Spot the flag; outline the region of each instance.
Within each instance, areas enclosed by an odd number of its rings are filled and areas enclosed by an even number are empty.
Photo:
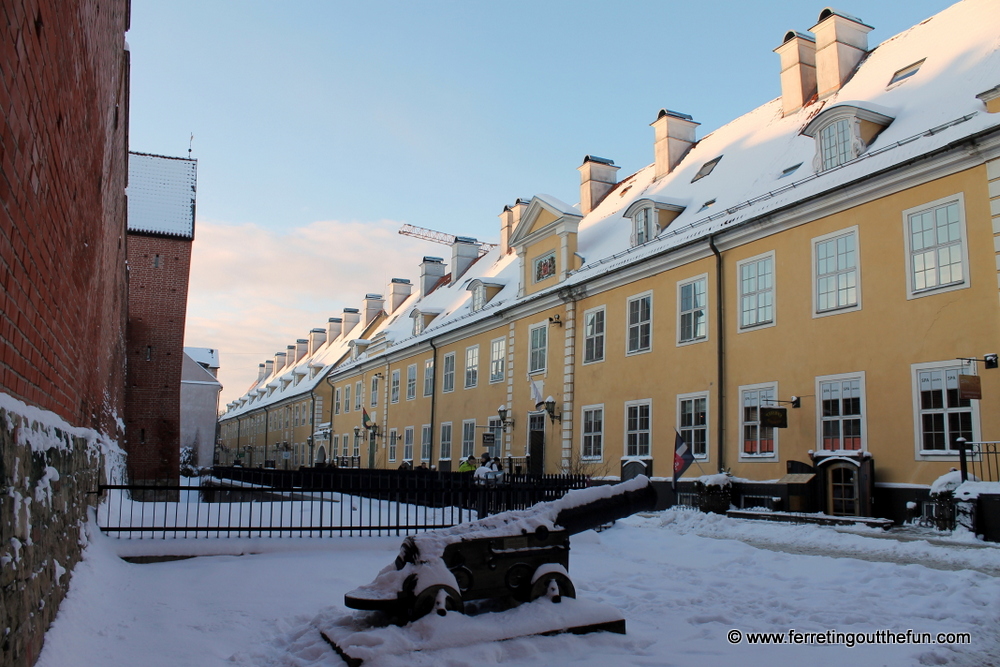
[[[362,423],[363,428],[367,430],[371,428],[374,423],[370,418],[365,408],[363,408]]]
[[[533,380],[530,376],[527,376],[531,390],[531,394],[536,410],[540,409],[545,405],[545,401],[542,397],[541,392],[535,380]]]
[[[677,481],[690,466],[694,462],[694,457],[688,444],[684,441],[679,432],[675,431],[675,451],[673,467],[673,472],[672,489],[676,486]]]

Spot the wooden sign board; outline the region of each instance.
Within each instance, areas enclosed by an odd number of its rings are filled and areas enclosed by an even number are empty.
[[[787,408],[779,407],[762,407],[759,409],[760,419],[760,425],[775,428],[788,428],[787,417]]]
[[[959,399],[971,399],[980,400],[982,396],[980,376],[974,375],[958,375],[959,395]]]
[[[490,432],[484,432],[482,435],[482,445],[495,445],[495,434]]]

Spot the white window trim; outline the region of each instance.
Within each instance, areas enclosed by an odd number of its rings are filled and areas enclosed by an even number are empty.
[[[364,386],[363,381],[358,380],[355,384],[355,410],[360,412],[363,408],[363,388]]]
[[[455,379],[457,372],[457,356],[456,352],[450,352],[444,355],[443,359],[441,379],[442,379],[442,393],[451,393],[455,391]],[[450,356],[452,361],[451,382],[451,388],[446,388],[445,379],[448,375],[447,370],[447,361]]]
[[[634,400],[625,402],[623,412],[623,421],[622,426],[623,430],[622,451],[622,459],[651,459],[653,454],[654,414],[652,408],[652,398]],[[645,405],[649,406],[649,453],[632,455],[628,454],[628,408],[635,406],[640,406]]]
[[[779,433],[781,429],[774,428],[774,452],[767,454],[744,454],[744,445],[743,392],[749,390],[772,389],[777,400],[778,395],[778,383],[776,381],[739,386],[737,391],[738,419],[738,461],[743,462],[773,462],[779,459],[779,444],[780,440]],[[779,403],[772,407],[780,407]]]
[[[631,216],[632,230],[630,241],[630,247],[636,247],[642,245],[656,238],[660,230],[657,220],[657,212],[654,206],[651,205],[647,206],[643,206],[635,210]],[[640,224],[644,225],[642,231],[643,240],[639,241],[640,231]],[[641,223],[639,219],[640,216],[644,217]]]
[[[419,460],[429,462],[431,458],[433,441],[432,437],[433,433],[431,424],[423,424],[421,427],[421,435]],[[425,448],[427,451],[427,457],[424,456]]]
[[[705,444],[705,455],[694,455],[694,451],[692,443],[687,443],[691,448],[692,454],[696,460],[702,462],[710,460],[711,446],[712,437],[711,430],[711,423],[712,413],[710,392],[706,391],[679,394],[676,397],[676,411],[677,433],[679,434],[682,428],[680,420],[681,418],[681,401],[702,398],[706,400],[706,417],[705,431],[706,435]]]
[[[604,459],[604,454],[606,447],[606,429],[607,411],[604,404],[599,404],[585,405],[581,407],[580,418],[580,461],[588,463],[601,463]],[[600,409],[602,412],[602,418],[601,422],[602,426],[600,433],[601,437],[601,454],[598,456],[588,456],[584,455],[584,446],[586,434],[584,430],[585,420],[584,414],[588,411]]]
[[[710,302],[709,289],[709,275],[707,272],[700,275],[692,277],[688,279],[677,282],[676,289],[677,304],[676,315],[676,346],[678,347],[707,342],[710,340],[710,323],[709,306]],[[705,335],[687,340],[681,340],[682,327],[681,325],[682,319],[682,312],[681,308],[682,300],[681,296],[683,287],[694,283],[704,279],[706,285],[705,324]]]
[[[501,382],[505,380],[506,376],[507,351],[506,346],[507,342],[505,336],[490,340],[490,347],[489,376],[489,384],[493,384]],[[503,350],[499,360],[500,374],[494,378],[493,369],[495,360],[493,356],[494,345],[499,342],[503,343]]]
[[[334,414],[337,415],[341,414],[341,388],[337,387],[334,391]]]
[[[815,450],[824,454],[836,453],[849,456],[856,456],[868,451],[867,406],[866,379],[865,371],[858,372],[819,376],[815,377],[816,417],[816,443]],[[848,380],[859,379],[861,395],[861,450],[823,450],[823,414],[821,387],[822,383]]]
[[[371,393],[369,404],[369,407],[376,408],[378,405],[378,390],[379,378],[374,376],[371,379],[370,389]]]
[[[464,389],[470,389],[478,387],[479,369],[479,344],[466,347],[464,358],[465,360],[463,376],[463,385]],[[470,366],[469,361],[469,352],[474,349],[476,352],[476,360],[475,364]],[[469,370],[474,368],[475,372],[474,380],[470,385],[469,378]]]
[[[440,423],[439,435],[440,433],[439,452],[439,461],[448,460],[449,462],[452,458],[453,452],[453,438],[454,434],[453,423],[450,421]],[[446,440],[444,437],[444,429],[446,425],[448,427],[450,437]],[[448,442],[448,455],[444,457],[444,443]]]
[[[403,455],[402,457],[404,461],[413,461],[414,445],[415,441],[414,430],[414,426],[404,427],[403,446]],[[409,448],[409,456],[407,456],[407,448]]]
[[[649,353],[653,351],[654,328],[653,324],[654,302],[652,289],[644,292],[629,296],[626,300],[626,307],[624,316],[625,332],[625,356],[632,356]],[[629,330],[630,326],[629,319],[629,309],[631,302],[647,297],[648,295],[650,302],[650,318],[649,323],[650,327],[649,342],[649,347],[645,349],[641,349],[634,351],[629,351]]]
[[[966,212],[964,201],[964,191],[902,211],[902,215],[906,270],[905,276],[907,299],[915,299],[935,294],[939,294],[971,287],[971,280],[969,258],[969,238],[967,233]],[[959,207],[959,221],[962,237],[962,247],[963,281],[955,283],[918,290],[913,289],[911,239],[910,234],[909,215],[947,204],[952,202],[957,202]]]
[[[547,363],[549,343],[548,328],[548,320],[542,322],[530,325],[528,331],[528,375],[545,374],[547,370]],[[532,338],[534,331],[545,328],[545,345],[543,359],[543,365],[541,368],[531,369],[532,357]]]
[[[401,379],[401,373],[400,369],[392,370],[390,386],[390,404],[398,404],[400,400],[401,389],[400,385]]]
[[[926,370],[941,370],[959,367],[963,367],[963,362],[956,360],[930,362],[911,364],[911,389],[913,416],[913,429],[915,460],[920,461],[960,461],[960,454],[948,451],[936,452],[923,449],[919,379],[919,372]],[[980,410],[979,401],[971,400],[973,438],[976,442],[981,439]]]
[[[777,326],[777,263],[775,259],[775,252],[774,250],[738,261],[735,273],[737,282],[736,289],[736,325],[738,334]],[[770,257],[772,265],[772,318],[770,322],[761,323],[749,325],[744,327],[741,323],[742,317],[742,290],[741,269],[744,264],[757,262]]]
[[[397,459],[397,452],[399,444],[398,429],[393,428],[389,430],[388,445],[388,460],[394,463]]]
[[[417,393],[416,389],[417,383],[417,363],[407,365],[406,401],[410,401],[415,400]]]
[[[344,391],[343,395],[344,399],[343,411],[345,414],[351,412],[352,398],[352,386],[349,381],[344,387]]]
[[[584,310],[580,328],[582,333],[581,352],[582,365],[590,365],[604,362],[607,355],[607,334],[608,322],[606,308],[604,305]],[[598,311],[604,312],[603,325],[603,329],[600,335],[602,342],[602,353],[600,358],[589,361],[585,361],[586,355],[586,343],[588,338],[586,334],[586,322],[588,315]]]
[[[475,456],[476,446],[476,422],[475,418],[470,420],[463,420],[462,425],[461,447],[462,449],[460,459],[461,460],[465,459],[470,455],[465,453],[465,442],[466,426],[471,424],[473,426],[472,433],[473,433],[471,449],[471,455]]]
[[[859,227],[856,225],[816,237],[811,240],[812,266],[812,315],[814,319],[862,310],[862,283],[860,238]],[[855,250],[855,263],[857,303],[854,305],[820,311],[818,289],[819,285],[818,266],[818,256],[817,249],[818,245],[838,237],[847,235],[854,234]]]
[[[433,394],[434,384],[434,371],[435,371],[433,358],[429,358],[424,360],[423,397],[428,397]]]

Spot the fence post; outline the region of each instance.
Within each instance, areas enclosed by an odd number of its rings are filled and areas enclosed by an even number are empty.
[[[963,483],[968,480],[966,440],[963,436],[955,439],[959,446],[960,454],[960,463],[961,479]]]

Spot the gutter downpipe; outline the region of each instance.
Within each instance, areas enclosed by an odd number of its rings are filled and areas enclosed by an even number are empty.
[[[437,386],[437,376],[438,372],[437,359],[437,354],[438,350],[432,337],[429,341],[432,352],[432,368],[433,378],[430,411],[430,425],[431,429],[430,440],[430,446],[428,466],[432,465],[433,457],[435,426],[435,421]]]
[[[721,254],[715,243],[715,234],[709,236],[709,246],[716,258],[716,300],[717,376],[717,391],[718,397],[716,410],[718,421],[717,432],[718,430],[717,447],[718,465],[720,472],[725,470],[725,407],[726,403],[725,384],[725,358],[723,308],[723,267]]]

